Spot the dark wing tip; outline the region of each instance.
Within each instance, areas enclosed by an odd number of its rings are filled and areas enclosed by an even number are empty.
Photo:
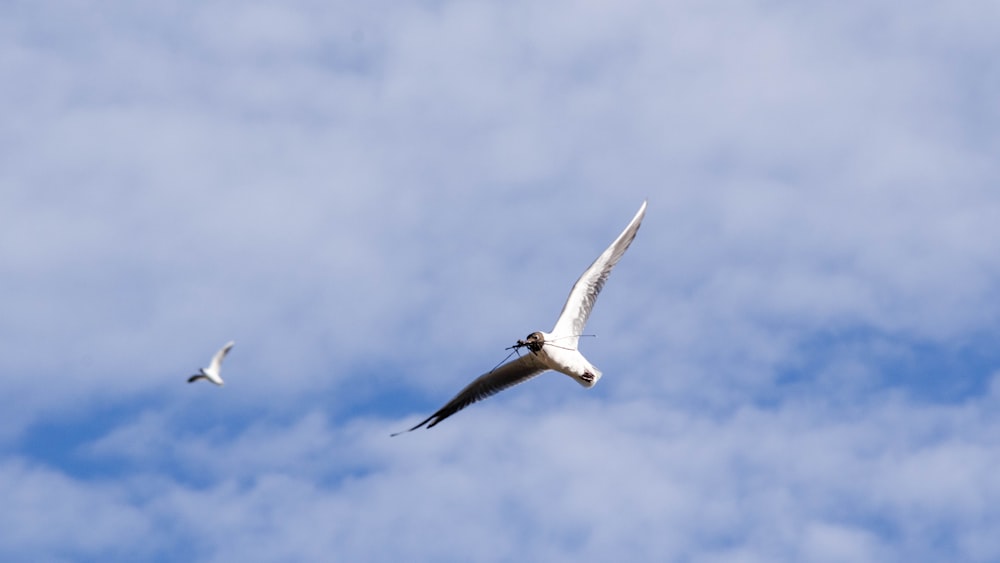
[[[390,437],[394,437],[402,434],[411,432],[425,425],[437,416],[437,412],[423,421],[409,429],[390,434]],[[429,428],[435,425],[440,419],[435,421],[427,427]]]

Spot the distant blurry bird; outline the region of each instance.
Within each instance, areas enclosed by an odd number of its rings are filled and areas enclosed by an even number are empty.
[[[221,364],[223,360],[235,343],[234,341],[230,341],[221,348],[213,357],[209,366],[205,368],[201,368],[198,374],[192,375],[187,381],[191,383],[199,379],[205,379],[217,385],[222,386],[224,382],[220,375]]]
[[[613,268],[628,248],[635,236],[645,213],[646,205],[645,200],[636,214],[625,229],[582,275],[575,284],[551,333],[537,331],[518,341],[512,348],[527,348],[529,353],[505,364],[477,378],[434,414],[410,429],[396,433],[392,436],[412,431],[425,425],[429,429],[467,406],[534,377],[547,370],[554,370],[569,376],[586,388],[594,386],[602,375],[577,349],[578,341],[597,298]]]

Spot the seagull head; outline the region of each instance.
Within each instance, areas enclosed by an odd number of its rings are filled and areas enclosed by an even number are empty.
[[[540,351],[544,343],[544,338],[541,332],[536,331],[530,334],[524,339],[520,339],[517,341],[516,348],[526,347],[531,351],[536,353]]]

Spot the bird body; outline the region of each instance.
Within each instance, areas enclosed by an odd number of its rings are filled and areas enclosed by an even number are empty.
[[[571,290],[552,332],[535,331],[511,347],[517,350],[527,347],[528,353],[502,365],[477,378],[434,414],[405,432],[412,431],[426,425],[428,429],[473,403],[532,378],[547,370],[553,370],[569,376],[586,388],[593,387],[603,374],[577,350],[579,337],[582,333],[594,305],[612,269],[628,248],[636,234],[646,211],[645,200],[626,228],[580,277]]]
[[[558,340],[551,334],[543,332],[536,333],[542,338],[543,344],[537,352],[529,352],[537,355],[540,362],[550,369],[564,374],[572,378],[581,385],[587,388],[593,387],[603,374],[585,358],[575,347],[571,348],[562,344],[563,340]]]
[[[199,369],[199,373],[188,378],[188,384],[201,379],[205,379],[219,386],[225,385],[221,375],[221,364],[223,360],[235,343],[234,341],[230,341],[219,350],[213,357],[208,367]]]

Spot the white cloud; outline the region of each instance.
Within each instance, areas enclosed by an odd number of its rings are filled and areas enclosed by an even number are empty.
[[[789,5],[730,1],[693,5],[657,2],[421,3],[363,6],[301,2],[154,7],[24,4],[0,7],[0,104],[6,117],[0,136],[0,328],[4,426],[0,462],[26,514],[66,498],[59,522],[94,512],[92,532],[24,521],[2,538],[7,553],[103,557],[141,548],[107,532],[120,521],[166,545],[190,545],[178,559],[295,559],[342,553],[362,559],[552,560],[693,558],[722,561],[995,559],[994,387],[960,404],[925,404],[895,397],[882,387],[919,388],[906,367],[938,349],[990,358],[980,346],[998,333],[998,241],[996,73],[989,70],[1000,35],[992,3],[895,6],[892,2]],[[429,433],[384,439],[502,358],[502,347],[532,330],[549,328],[575,278],[647,196],[651,207],[636,242],[613,274],[592,317],[583,351],[610,376],[588,394],[553,376],[482,404]],[[80,428],[75,453],[54,460],[30,459],[34,424]],[[182,381],[229,338],[236,339],[224,390],[186,385]],[[989,372],[971,359],[937,378],[985,382]],[[82,476],[90,462],[118,467],[114,478]],[[200,523],[216,515],[221,533]]]
[[[130,505],[127,491],[112,484],[91,484],[75,480],[55,471],[20,460],[7,457],[0,466],[0,483],[5,501],[5,509],[0,515],[0,554],[16,559],[58,560],[64,556],[69,560],[106,553],[111,555],[126,551],[137,554],[147,553],[159,547],[150,519],[137,507]]]
[[[389,439],[387,421],[367,420],[333,427],[315,412],[284,423],[253,423],[229,439],[197,434],[174,435],[176,429],[141,419],[100,441],[88,455],[116,459],[117,451],[133,458],[139,470],[110,481],[77,481],[45,469],[14,464],[21,522],[17,538],[43,537],[54,543],[30,544],[43,554],[74,546],[86,553],[137,553],[129,534],[81,539],[61,531],[31,527],[32,515],[44,512],[53,496],[67,513],[89,505],[99,527],[117,518],[136,515],[129,525],[151,545],[186,545],[195,560],[233,561],[256,553],[258,561],[315,558],[325,553],[368,560],[502,560],[518,558],[605,560],[617,553],[640,559],[694,558],[723,561],[748,561],[803,558],[813,560],[992,560],[1000,551],[993,534],[1000,483],[994,474],[998,420],[991,400],[983,399],[952,406],[923,405],[883,395],[849,409],[827,407],[820,401],[791,401],[776,408],[748,408],[720,416],[670,408],[645,400],[614,404],[588,401],[539,410],[537,403],[523,396],[501,405],[485,404],[432,430]],[[175,463],[197,479],[171,477]],[[160,451],[149,455],[142,439]]]

